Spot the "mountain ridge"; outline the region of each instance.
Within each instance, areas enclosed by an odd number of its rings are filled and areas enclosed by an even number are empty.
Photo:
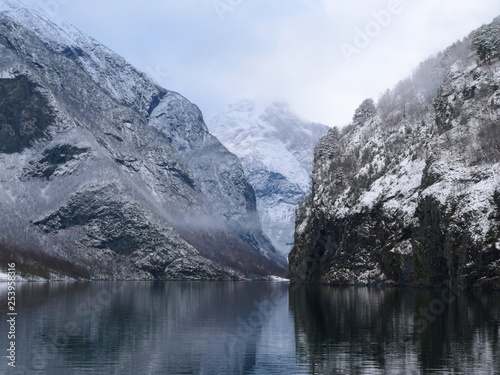
[[[340,285],[377,284],[431,286],[447,283],[463,288],[474,287],[500,288],[500,208],[498,199],[500,188],[500,129],[499,125],[500,51],[500,17],[480,28],[442,52],[424,61],[412,75],[385,92],[379,99],[374,113],[340,130],[332,129],[316,146],[311,195],[297,209],[295,245],[289,256],[291,278],[299,282],[316,282]]]
[[[255,207],[255,194],[246,180],[239,160],[209,133],[200,110],[181,95],[162,88],[110,50],[70,26],[61,28],[36,11],[20,7],[8,8],[0,13],[0,90],[5,93],[1,107],[0,131],[4,136],[0,146],[0,163],[3,173],[0,183],[7,194],[2,200],[2,242],[34,248],[53,256],[69,259],[90,270],[94,278],[233,278],[260,277],[283,272],[285,263],[262,233]],[[51,277],[64,276],[64,270],[53,270],[47,265]]]
[[[239,157],[248,180],[256,192],[257,202],[257,209],[263,223],[263,230],[281,254],[287,255],[293,244],[293,227],[295,206],[310,192],[310,178],[312,167],[314,146],[318,139],[327,132],[327,126],[309,121],[295,114],[286,102],[280,101],[265,105],[247,99],[229,105],[207,121],[209,127],[227,148]]]

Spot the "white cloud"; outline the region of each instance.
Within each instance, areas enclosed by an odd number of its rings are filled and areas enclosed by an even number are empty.
[[[409,74],[419,62],[465,36],[475,28],[500,14],[500,3],[496,0],[484,0],[480,2],[449,0],[401,0],[403,11],[391,17],[391,21],[372,38],[370,44],[348,62],[340,47],[342,43],[352,44],[358,28],[362,30],[375,19],[372,12],[386,10],[391,0],[361,0],[354,2],[335,0],[288,0],[284,1],[252,0],[220,0],[228,4],[237,4],[225,14],[222,22],[214,8],[214,0],[152,0],[147,2],[79,0],[52,0],[61,2],[58,16],[73,24],[122,55],[143,71],[163,71],[160,77],[161,83],[170,89],[178,91],[199,106],[207,116],[230,102],[246,97],[259,100],[287,99],[295,110],[305,117],[331,125],[342,125],[350,121],[354,109],[366,97],[377,98],[379,94]]]

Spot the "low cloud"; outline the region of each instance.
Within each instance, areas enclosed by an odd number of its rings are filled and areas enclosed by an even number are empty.
[[[389,23],[377,30],[371,25],[373,33],[369,45],[347,60],[341,47],[344,42],[353,45],[357,30],[363,30],[374,21],[374,13],[386,10],[394,0],[361,0],[354,3],[324,0],[271,2],[263,0],[220,0],[229,6],[222,19],[214,7],[214,0],[127,2],[112,0],[101,2],[94,0],[64,0],[59,4],[57,17],[73,24],[120,54],[145,72],[160,72],[161,84],[184,95],[199,106],[207,117],[228,103],[244,97],[266,100],[286,98],[292,107],[304,117],[331,125],[343,125],[350,121],[354,110],[365,97],[377,98],[379,94],[412,72],[419,62],[465,36],[474,29],[500,15],[500,3],[496,0],[485,0],[481,2],[446,0],[399,1],[402,11],[393,15]]]

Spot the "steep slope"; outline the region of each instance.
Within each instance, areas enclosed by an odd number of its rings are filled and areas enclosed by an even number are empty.
[[[245,276],[261,276],[281,272],[285,263],[262,232],[257,212],[254,191],[246,180],[239,160],[209,133],[198,108],[180,95],[160,87],[104,46],[70,26],[57,26],[35,11],[5,2],[0,13],[0,154],[1,217],[0,238],[4,248],[25,249],[26,255],[35,251],[68,260],[90,270],[92,277],[117,278],[237,278]],[[64,275],[64,271],[45,264],[44,275]]]
[[[402,285],[435,285],[448,282],[461,287],[477,286],[500,288],[500,38],[500,19],[496,18],[492,24],[483,27],[438,55],[422,63],[412,76],[381,96],[376,112],[342,130],[332,129],[319,143],[315,150],[312,193],[297,211],[295,245],[289,256],[291,276],[295,281],[343,284],[391,283]]]
[[[266,108],[247,100],[229,106],[207,121],[209,128],[228,149],[239,157],[248,180],[256,192],[258,212],[262,221],[263,231],[271,240],[276,249],[286,257],[293,244],[293,234],[295,214],[295,208],[310,191],[310,179],[313,163],[313,150],[316,143],[328,130],[327,126],[301,119],[291,111],[286,103],[274,103]]]

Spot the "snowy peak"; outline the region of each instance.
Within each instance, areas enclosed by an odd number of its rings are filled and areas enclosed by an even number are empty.
[[[300,189],[305,191],[309,189],[310,183],[309,175],[312,168],[313,156],[311,151],[314,147],[317,140],[326,133],[328,127],[302,119],[291,111],[289,105],[285,102],[276,102],[268,106],[259,105],[249,100],[245,100],[228,106],[213,118],[207,122],[210,129],[228,149],[250,164],[258,165],[272,172],[281,174]]]
[[[286,263],[263,233],[256,209],[255,193],[246,178],[238,158],[232,154],[209,132],[198,107],[179,94],[162,88],[113,52],[71,26],[55,24],[42,14],[9,2],[0,7],[0,170],[0,186],[7,193],[0,197],[0,250],[14,246],[30,249],[25,259],[61,257],[89,270],[85,274],[95,278],[131,278],[150,279],[259,277],[284,271]],[[43,274],[48,278],[64,270],[46,269]]]
[[[293,226],[295,206],[303,199],[310,189],[310,178],[313,162],[313,149],[318,139],[327,133],[328,127],[324,125],[310,122],[297,116],[286,102],[275,102],[269,105],[262,105],[250,100],[245,100],[229,105],[207,123],[210,129],[227,148],[241,159],[245,173],[256,193],[258,210],[262,221],[264,231],[272,241],[274,246],[283,254],[287,254],[293,243]]]
[[[0,3],[0,11],[10,11],[12,12],[17,11],[21,11],[26,9],[30,9],[32,11],[36,10],[37,6],[36,5],[31,3],[26,0],[2,0]]]
[[[4,27],[13,27],[17,24],[22,25],[25,32],[41,40],[50,51],[67,57],[78,64],[79,68],[89,75],[95,84],[120,103],[134,108],[147,116],[152,109],[151,105],[156,103],[167,91],[156,84],[145,74],[136,69],[123,58],[73,26],[66,23],[56,24],[34,6],[28,7],[8,1],[2,10],[0,6],[0,16]],[[39,59],[44,57],[36,53],[38,51],[27,51],[27,57],[33,63],[42,63]]]

